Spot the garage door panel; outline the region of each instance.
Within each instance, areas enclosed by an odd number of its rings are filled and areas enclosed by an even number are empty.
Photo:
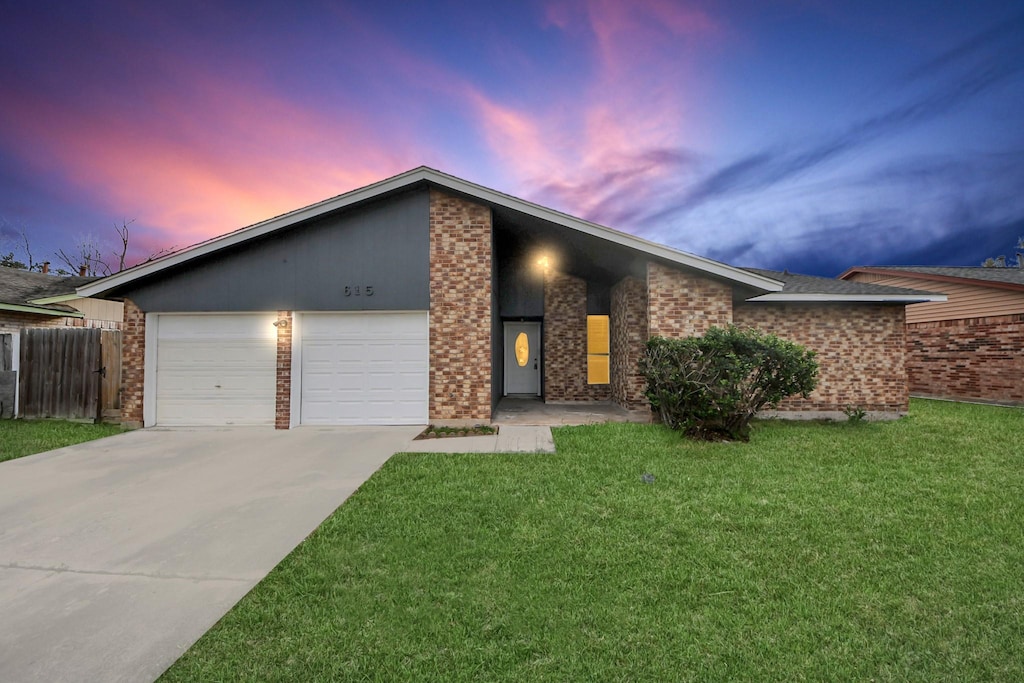
[[[160,315],[158,321],[157,334],[156,423],[163,425],[190,426],[231,424],[248,425],[273,423],[276,381],[276,335],[273,325],[276,316],[268,314]]]
[[[301,328],[302,387],[301,422],[309,424],[420,424],[426,422],[428,409],[429,365],[427,349],[428,330],[426,313],[310,314],[302,317]]]

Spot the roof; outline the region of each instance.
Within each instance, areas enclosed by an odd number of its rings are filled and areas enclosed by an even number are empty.
[[[1024,291],[1024,268],[925,266],[857,266],[849,269],[838,277],[845,279],[857,273],[864,273],[914,277],[920,279],[941,282],[957,282],[997,288]]]
[[[280,230],[284,230],[299,223],[364,202],[422,185],[442,188],[494,207],[503,207],[651,255],[672,264],[696,270],[717,278],[767,292],[782,291],[782,283],[766,276],[682,251],[603,226],[473,183],[425,166],[417,168],[370,185],[214,238],[152,261],[148,261],[79,288],[78,293],[82,297],[100,296],[107,292],[189,261]]]
[[[784,282],[784,286],[781,292],[766,294],[748,299],[753,302],[800,302],[899,303],[904,304],[930,301],[937,302],[946,301],[946,295],[923,291],[875,284],[805,275],[769,270],[749,268],[745,270]]]
[[[14,268],[0,267],[0,310],[9,310],[46,315],[57,315],[73,317],[82,317],[81,313],[70,306],[64,305],[61,301],[79,297],[75,290],[100,278],[92,277],[63,277],[32,272]]]

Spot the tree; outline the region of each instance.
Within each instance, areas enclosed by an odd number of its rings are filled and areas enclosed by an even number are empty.
[[[1009,259],[1004,255],[988,258],[980,265],[990,268],[1003,268],[1007,267],[1024,268],[1024,254],[1017,252],[1015,258]],[[1024,250],[1024,237],[1019,237],[1016,247],[1018,249]]]

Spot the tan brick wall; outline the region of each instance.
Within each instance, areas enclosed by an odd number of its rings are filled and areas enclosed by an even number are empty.
[[[491,417],[491,344],[492,221],[490,208],[430,190],[430,397],[429,416],[431,420],[489,421]]]
[[[145,335],[146,329],[145,314],[130,300],[126,299],[123,313],[122,346],[121,351],[122,357],[121,378],[122,382],[121,409],[122,423],[130,427],[141,427],[143,422],[144,369],[145,355]]]
[[[905,362],[905,309],[900,306],[865,305],[748,303],[737,306],[734,312],[734,324],[768,332],[816,351],[820,368],[818,386],[808,399],[793,397],[785,400],[778,408],[783,411],[840,411],[849,406],[857,406],[866,410],[886,412],[905,412],[908,407],[908,392]]]
[[[277,321],[284,321],[286,324],[276,326],[276,388],[275,411],[275,429],[290,429],[292,350],[293,326],[293,316],[291,311],[277,311]]]
[[[611,335],[611,390],[613,400],[628,409],[648,405],[644,393],[647,385],[638,370],[638,362],[643,355],[648,337],[647,304],[647,293],[645,283],[635,277],[626,277],[611,289],[610,331]]]
[[[944,398],[990,401],[1024,405],[1024,314],[1009,315],[907,324],[907,365],[910,391],[915,394]]]
[[[607,400],[611,398],[611,385],[591,385],[587,383],[587,298],[586,281],[553,271],[545,274],[544,289],[544,317],[543,330],[544,394],[545,401],[558,402],[593,401]]]
[[[648,314],[650,336],[673,338],[701,335],[713,326],[724,327],[733,321],[732,291],[728,285],[695,275],[650,262],[647,269]]]

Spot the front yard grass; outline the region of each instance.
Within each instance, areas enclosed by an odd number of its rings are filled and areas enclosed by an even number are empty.
[[[80,423],[56,420],[0,420],[0,462],[112,435],[123,431],[121,425]]]
[[[690,443],[657,426],[619,424],[558,429],[556,455],[397,455],[164,674],[164,681],[224,680],[655,681],[698,680],[1023,680],[1024,669],[1024,452],[1020,439],[1024,410],[914,400],[910,417],[895,423],[845,424],[758,423],[749,444]]]

